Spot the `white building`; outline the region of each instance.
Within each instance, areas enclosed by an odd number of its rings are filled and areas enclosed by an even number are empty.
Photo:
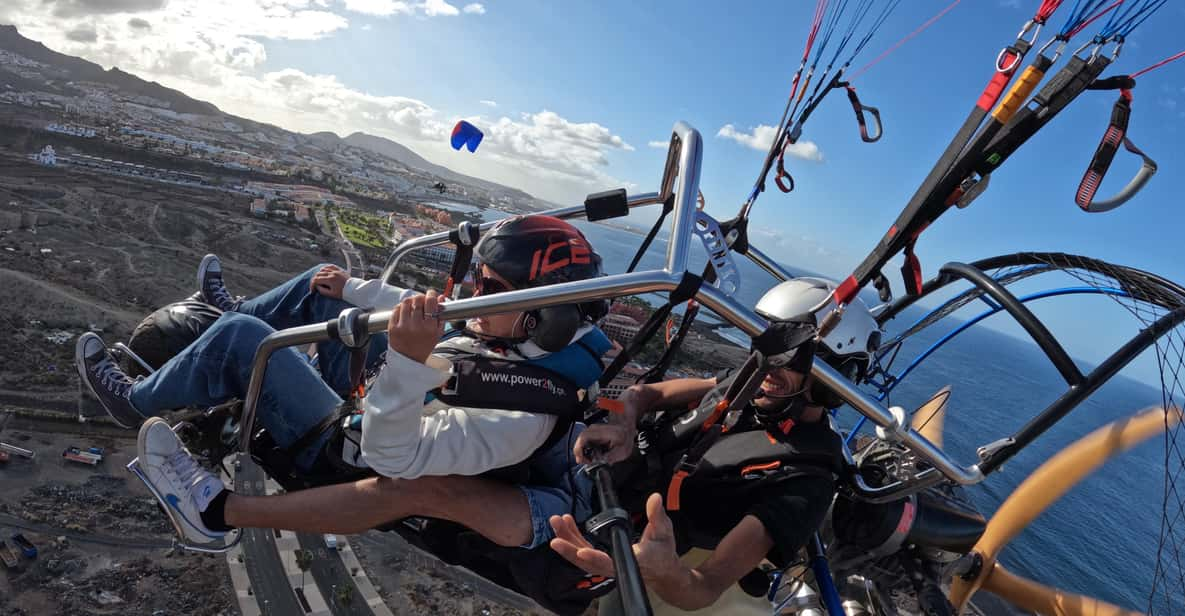
[[[57,162],[56,158],[56,154],[52,145],[46,145],[40,153],[34,155],[35,160],[40,164],[47,166],[56,166]]]
[[[97,135],[95,129],[87,127],[71,125],[66,125],[55,123],[50,123],[46,126],[46,130],[51,132],[87,138],[93,138]]]
[[[635,319],[626,315],[611,313],[602,319],[598,324],[608,337],[624,346],[629,344],[632,339],[638,332],[640,325]]]

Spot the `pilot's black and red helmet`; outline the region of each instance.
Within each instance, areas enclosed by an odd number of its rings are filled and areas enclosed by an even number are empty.
[[[504,219],[484,234],[474,249],[477,259],[511,283],[516,289],[520,289],[593,278],[602,275],[602,260],[578,228],[556,217],[539,215],[527,215]]]

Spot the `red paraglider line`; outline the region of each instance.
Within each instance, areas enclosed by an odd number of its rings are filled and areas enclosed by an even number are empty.
[[[1137,77],[1162,66],[1185,56],[1185,50],[1168,58],[1134,73],[1130,75],[1131,79]]]
[[[904,37],[888,49],[858,70],[855,74],[850,77],[848,81],[853,81],[873,66],[878,63],[897,49],[932,25],[961,2],[961,0],[955,0],[952,3],[912,32]]]

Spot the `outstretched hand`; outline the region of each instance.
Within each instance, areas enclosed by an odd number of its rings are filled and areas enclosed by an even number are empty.
[[[309,287],[311,291],[331,298],[342,299],[343,295],[344,287],[349,278],[348,273],[334,265],[326,265],[319,270],[313,277]]]
[[[390,348],[395,351],[417,362],[425,363],[443,334],[444,324],[438,317],[443,299],[435,290],[430,290],[424,295],[414,295],[403,300],[393,308],[387,330]]]
[[[662,497],[656,493],[650,496],[646,504],[648,523],[639,541],[633,545],[634,554],[644,578],[661,577],[676,567],[682,567],[677,555],[673,527],[670,519],[664,511]],[[572,516],[566,514],[562,516],[552,516],[549,520],[556,537],[550,541],[551,548],[574,565],[591,574],[614,577],[615,571],[611,555],[592,546],[583,535]]]

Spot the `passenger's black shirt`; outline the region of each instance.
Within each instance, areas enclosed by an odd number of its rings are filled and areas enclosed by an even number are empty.
[[[766,487],[743,494],[723,494],[710,490],[697,489],[693,483],[685,484],[681,494],[681,516],[686,527],[679,534],[685,546],[711,549],[747,515],[752,515],[758,519],[773,538],[777,551],[786,557],[791,557],[803,546],[822,523],[833,499],[836,489],[835,481],[829,477],[817,475],[805,475],[780,480]],[[833,446],[837,459],[841,454],[841,441],[825,417],[818,421],[794,426],[786,437],[792,439],[823,439]]]

